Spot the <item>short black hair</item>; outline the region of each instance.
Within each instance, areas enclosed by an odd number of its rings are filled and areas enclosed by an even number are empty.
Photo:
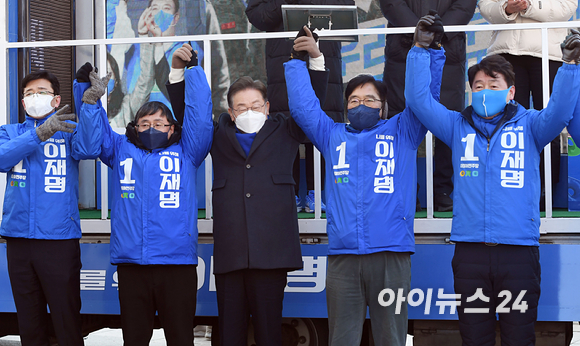
[[[264,100],[267,101],[267,87],[262,82],[258,80],[254,80],[248,76],[243,76],[234,81],[231,85],[228,91],[227,96],[228,107],[231,108],[233,107],[233,96],[239,92],[248,89],[252,89],[256,90],[260,92]]]
[[[501,55],[492,55],[484,58],[477,64],[469,68],[468,73],[468,78],[471,89],[476,74],[480,71],[482,71],[487,75],[497,79],[499,73],[502,75],[507,83],[508,87],[514,86],[515,82],[515,75],[512,64],[508,61]]]
[[[45,70],[40,70],[31,73],[24,77],[21,82],[21,91],[23,95],[24,90],[29,83],[35,80],[43,79],[48,80],[51,84],[53,91],[54,95],[60,95],[60,84],[56,76],[52,73]]]
[[[172,125],[178,122],[175,120],[171,111],[166,105],[161,102],[157,101],[151,101],[147,102],[140,107],[135,116],[134,123],[137,124],[140,118],[146,116],[154,114],[161,110],[162,114],[168,121]]]
[[[179,12],[180,4],[179,5],[179,0],[173,0],[175,9],[175,10],[174,14],[175,13]],[[151,7],[151,5],[154,0],[149,0],[149,2],[147,8]]]
[[[386,84],[381,81],[376,80],[372,75],[368,74],[360,74],[350,80],[347,85],[345,91],[345,100],[348,104],[348,99],[355,89],[366,84],[372,84],[377,91],[381,102],[382,117],[385,119],[387,118],[386,109],[387,93],[388,89]]]

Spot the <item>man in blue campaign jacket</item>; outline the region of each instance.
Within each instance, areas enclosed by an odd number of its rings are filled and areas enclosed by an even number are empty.
[[[329,252],[326,288],[331,345],[358,345],[360,341],[368,304],[372,326],[374,342],[381,345],[405,345],[407,330],[407,307],[405,303],[398,312],[395,305],[380,306],[379,292],[385,288],[403,289],[405,297],[410,289],[410,254],[415,251],[413,226],[415,209],[416,184],[416,151],[427,131],[408,108],[386,121],[386,87],[369,75],[360,75],[352,79],[346,87],[347,111],[350,124],[334,123],[322,110],[311,86],[305,62],[295,59],[284,64],[291,115],[323,155],[326,163],[327,229],[329,241]],[[436,58],[430,69],[435,81],[430,87],[434,95],[439,96],[442,70],[445,58],[443,50],[430,50]]]
[[[24,123],[0,126],[0,171],[8,173],[0,230],[0,235],[6,239],[8,268],[17,314],[20,336],[23,345],[49,345],[49,324],[46,305],[50,308],[54,329],[59,345],[83,345],[80,316],[81,303],[80,294],[80,273],[81,265],[79,240],[81,233],[78,206],[78,160],[98,157],[103,136],[93,130],[99,126],[100,118],[81,115],[76,131],[74,123],[64,121],[77,119],[74,114],[63,114],[68,106],[54,113],[61,101],[59,81],[51,72],[37,71],[26,76],[22,81],[23,105],[27,115]]]
[[[188,77],[185,89],[194,97],[186,104],[183,128],[176,122],[167,106],[157,101],[145,103],[136,114],[135,120],[126,127],[126,136],[115,133],[108,124],[107,115],[97,100],[104,94],[107,76],[101,80],[91,71],[91,88],[87,89],[89,83],[75,83],[76,98],[83,94],[82,114],[101,117],[103,137],[101,160],[113,170],[112,186],[111,239],[111,262],[118,265],[119,295],[124,345],[144,345],[149,343],[152,334],[155,312],[158,312],[168,345],[192,345],[197,286],[197,221],[196,172],[211,148],[213,128],[211,92],[201,67],[195,66],[185,72]],[[93,89],[97,90],[94,96],[89,95]]]
[[[420,38],[407,57],[406,87],[405,94],[409,106],[430,131],[452,148],[455,179],[454,214],[450,240],[457,242],[453,262],[455,293],[461,295],[459,310],[460,330],[464,345],[495,345],[496,312],[499,313],[502,344],[517,345],[532,345],[535,341],[534,327],[540,291],[539,237],[540,215],[539,209],[540,187],[539,169],[540,151],[558,134],[571,118],[580,90],[580,68],[573,64],[580,54],[580,35],[576,34],[568,37],[563,49],[564,65],[559,69],[548,106],[543,111],[527,110],[514,102],[514,73],[510,64],[503,58],[496,55],[487,57],[467,71],[472,92],[472,105],[462,112],[450,111],[435,100],[425,91],[431,80],[426,66],[434,59],[423,47],[429,46],[432,37],[427,30],[432,21],[422,20],[418,24],[415,36]],[[503,308],[497,306],[502,302],[510,304]]]

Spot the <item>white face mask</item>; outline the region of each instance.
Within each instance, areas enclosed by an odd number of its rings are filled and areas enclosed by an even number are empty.
[[[40,119],[51,112],[55,108],[50,104],[55,96],[47,95],[42,95],[34,94],[23,99],[25,105],[26,113],[33,118]]]
[[[259,131],[264,124],[266,120],[266,115],[260,112],[256,112],[250,109],[247,110],[247,111],[237,116],[235,120],[236,127],[240,130],[246,133],[255,133]]]

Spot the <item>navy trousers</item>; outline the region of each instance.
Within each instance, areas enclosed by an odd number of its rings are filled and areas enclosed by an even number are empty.
[[[244,269],[215,275],[218,307],[218,317],[220,340],[222,346],[244,346],[248,344],[248,325],[251,314],[256,346],[277,346],[282,345],[282,316],[284,292],[287,281],[287,271],[283,269]]]
[[[540,295],[540,280],[541,272],[539,260],[539,248],[535,246],[498,245],[490,246],[483,243],[457,243],[452,263],[455,293],[460,295],[461,303],[458,307],[459,327],[464,346],[495,346],[495,332],[497,319],[499,319],[502,345],[517,346],[535,345],[535,324],[537,317],[537,308]]]
[[[197,291],[197,276],[196,265],[144,265],[120,264],[117,269],[119,284],[119,296],[124,346],[148,346],[153,332],[155,313],[158,313],[161,325],[164,330],[165,339],[168,346],[193,345],[193,333]]]

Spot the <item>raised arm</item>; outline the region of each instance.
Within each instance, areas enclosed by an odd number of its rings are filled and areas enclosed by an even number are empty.
[[[539,148],[543,147],[559,134],[562,129],[566,126],[571,119],[575,110],[580,90],[580,66],[575,64],[580,60],[580,32],[573,29],[572,34],[568,35],[562,46],[562,58],[564,63],[559,69],[555,78],[550,99],[546,108],[539,112],[532,118],[532,132]]]
[[[293,118],[298,124],[316,147],[323,153],[325,152],[332,127],[334,126],[334,122],[322,109],[311,84],[309,72],[306,66],[306,62],[298,59],[293,59],[284,64],[290,112]]]
[[[429,86],[430,92],[436,102],[439,102],[440,98],[443,68],[446,60],[444,49],[428,49],[431,58],[430,61],[430,67],[431,81]],[[401,121],[407,125],[403,127],[408,129],[407,135],[416,146],[417,148],[419,146],[427,131],[427,130],[411,110],[408,106],[404,111],[405,115],[401,117]]]
[[[105,91],[92,89],[91,83],[79,82],[77,77],[73,84],[73,90],[77,111],[80,117],[84,117],[92,119],[97,122],[93,130],[94,134],[98,132],[101,139],[101,144],[99,158],[109,167],[113,166],[115,143],[121,139],[121,136],[113,131],[108,122],[108,118],[106,113],[102,106],[99,94]],[[96,72],[91,72],[94,77],[96,77]],[[88,90],[93,90],[92,92]]]
[[[533,119],[532,126],[532,130],[539,147],[543,147],[559,134],[568,123],[572,117],[580,89],[580,66],[573,64],[563,64],[559,69],[554,81],[553,88],[550,99],[546,108],[539,112]]]
[[[457,112],[449,110],[434,99],[432,95],[429,87],[431,83],[431,72],[428,70],[431,62],[431,56],[426,48],[414,47],[408,52],[405,85],[405,98],[408,105],[415,115],[425,126],[429,130],[436,136],[449,145],[452,138],[452,129],[454,121],[460,114]]]
[[[182,132],[182,141],[185,154],[189,156],[196,167],[200,166],[210,150],[213,138],[212,103],[211,91],[204,72],[200,66],[195,66],[185,70],[185,107]]]
[[[106,90],[110,75],[106,76],[101,79],[93,72],[89,77],[92,83],[83,83],[73,82],[73,91],[78,117],[78,125],[72,137],[72,149],[71,156],[77,160],[86,159],[92,159],[96,158],[100,155],[103,138],[101,129],[101,122],[100,115],[80,111],[83,105],[79,103],[84,93],[88,89],[93,89],[88,93],[92,93],[98,88],[102,89],[103,95]],[[79,86],[79,84],[84,84],[84,86]],[[95,93],[95,97],[99,96]]]

